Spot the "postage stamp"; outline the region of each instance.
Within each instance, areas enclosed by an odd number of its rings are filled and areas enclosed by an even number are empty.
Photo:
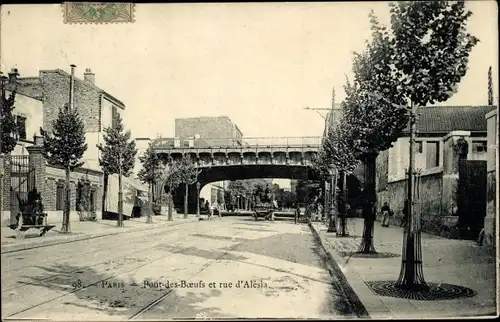
[[[105,2],[65,2],[63,5],[63,15],[64,23],[70,24],[77,23],[89,24],[112,23],[130,23],[134,22],[134,14],[135,4],[131,3]]]

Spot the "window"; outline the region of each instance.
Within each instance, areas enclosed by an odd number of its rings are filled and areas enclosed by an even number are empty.
[[[487,152],[487,141],[481,140],[483,141],[472,141],[472,151],[474,152],[483,153]]]
[[[58,183],[57,185],[56,192],[56,210],[63,210],[64,208],[65,190],[64,186],[62,183]]]
[[[427,141],[426,144],[426,167],[427,169],[437,167],[439,166],[440,153],[439,148],[439,142],[437,141]]]
[[[116,120],[119,114],[116,106],[114,105],[112,105],[112,127],[115,127],[116,125]]]
[[[423,151],[423,142],[421,141],[416,141],[416,149],[417,153],[422,153]]]

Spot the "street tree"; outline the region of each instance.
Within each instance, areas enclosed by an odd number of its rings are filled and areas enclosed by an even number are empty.
[[[177,188],[180,184],[180,179],[178,167],[177,163],[170,160],[163,165],[161,170],[160,179],[161,188],[159,189],[162,193],[165,192],[167,196],[168,208],[168,220],[171,221],[173,220],[172,211],[173,204],[172,194]]]
[[[237,198],[237,196],[242,196],[246,198],[247,203],[251,201],[251,202],[255,202],[258,195],[261,195],[256,191],[263,192],[266,185],[265,179],[247,179],[245,180],[237,180],[231,181],[228,185],[228,191],[230,191],[232,198]],[[238,204],[238,208],[243,207],[245,205]]]
[[[12,112],[15,107],[15,103],[16,91],[12,91],[8,97],[6,97],[5,89],[2,84],[1,110],[0,118],[1,132],[0,130],[1,141],[1,148],[0,153],[4,154],[8,154],[13,151],[16,145],[16,136],[17,130],[16,121],[14,116]]]
[[[150,143],[148,147],[143,156],[139,157],[140,162],[142,163],[142,167],[138,174],[138,178],[144,183],[148,184],[148,192],[149,206],[147,218],[147,223],[152,223],[152,216],[153,208],[152,210],[153,202],[159,197],[154,195],[154,188],[158,183],[161,178],[162,163],[158,156],[155,152],[151,143]]]
[[[470,52],[479,40],[467,32],[466,27],[467,21],[473,13],[465,9],[465,1],[419,1],[390,3],[392,36],[391,43],[393,55],[394,76],[401,85],[398,90],[410,103],[411,110],[410,125],[410,155],[408,192],[409,206],[409,216],[403,239],[403,254],[401,271],[396,286],[412,290],[429,290],[423,275],[421,252],[420,219],[419,214],[414,211],[413,200],[413,179],[415,160],[415,149],[416,109],[437,102],[444,102],[456,92],[458,84],[467,72]]]
[[[352,137],[352,133],[349,132],[350,129],[347,124],[348,120],[345,115],[347,108],[343,102],[344,114],[338,124],[329,131],[323,141],[321,149],[316,162],[316,167],[323,176],[329,176],[331,171],[339,172],[340,185],[342,193],[338,211],[343,217],[341,231],[345,233],[345,223],[347,196],[346,179],[348,174],[352,172],[359,163],[357,152],[356,142]],[[328,232],[336,232],[336,221],[335,216],[333,213],[329,225]],[[334,182],[332,189],[336,189],[338,182]]]
[[[119,178],[118,207],[118,218],[117,227],[123,227],[123,205],[122,182],[122,176],[129,176],[134,168],[135,162],[135,156],[137,152],[135,141],[131,139],[131,130],[125,131],[122,121],[121,116],[117,113],[112,125],[104,129],[104,144],[98,144],[97,147],[101,153],[99,163],[104,173],[103,207],[104,212],[108,186],[108,180],[109,175],[118,174]]]
[[[184,201],[184,219],[188,219],[188,200],[189,186],[197,182],[198,180],[198,176],[202,170],[198,169],[195,164],[191,159],[191,157],[187,154],[183,154],[182,158],[178,161],[176,166],[180,183],[184,185],[185,190]]]
[[[4,154],[10,154],[10,152],[14,150],[16,143],[15,135],[17,131],[16,122],[12,112],[14,108],[16,92],[13,90],[7,99],[6,94],[6,85],[7,77],[2,75],[1,80],[0,117],[0,212],[3,207],[4,201],[3,197],[4,185]]]
[[[401,92],[401,86],[398,80],[394,75],[394,49],[392,45],[390,34],[386,27],[380,25],[373,11],[370,14],[372,38],[363,52],[354,54],[353,65],[354,80],[352,85],[348,79],[345,86],[346,98],[343,103],[344,107],[344,113],[343,117],[350,140],[354,143],[356,157],[363,163],[364,169],[363,205],[364,229],[362,241],[358,251],[362,253],[376,253],[373,243],[373,233],[376,210],[376,192],[375,188],[376,174],[376,159],[379,153],[391,147],[406,127],[408,118],[404,98]]]
[[[71,232],[70,223],[70,173],[83,165],[82,158],[84,153],[87,149],[87,145],[85,142],[85,137],[84,124],[76,109],[72,109],[66,104],[63,109],[59,109],[58,116],[52,123],[52,131],[44,131],[41,127],[40,131],[43,137],[43,147],[42,152],[48,163],[52,165],[62,166],[65,170],[65,205],[63,215],[63,220],[61,232],[66,234]]]

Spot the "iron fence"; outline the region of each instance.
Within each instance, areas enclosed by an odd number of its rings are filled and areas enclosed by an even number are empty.
[[[28,199],[28,193],[34,189],[36,180],[34,168],[29,164],[29,155],[22,155],[18,156],[14,155],[15,156],[11,156],[11,161],[10,165],[11,167],[11,209],[19,212],[19,202],[26,202]]]
[[[244,137],[239,139],[237,138],[186,138],[158,138],[153,142],[153,146],[160,148],[240,148],[277,147],[317,147],[321,145],[322,137],[318,136],[312,136],[310,137]]]

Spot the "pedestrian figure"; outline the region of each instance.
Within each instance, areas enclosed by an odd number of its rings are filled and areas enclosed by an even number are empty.
[[[409,206],[408,199],[405,199],[404,204],[403,211],[403,217],[401,222],[400,227],[405,227],[408,220],[409,210]]]
[[[213,214],[218,214],[216,215],[220,218],[218,219],[221,219],[220,208],[217,202],[214,202],[213,205]]]
[[[297,205],[295,213],[295,224],[299,223],[298,222],[298,219],[300,215],[300,208],[298,204]]]
[[[390,218],[391,214],[391,210],[387,202],[384,202],[384,204],[381,209],[382,215],[382,227],[389,227]]]
[[[210,204],[207,200],[206,204],[208,212],[208,220],[212,220],[211,219],[213,215],[214,210],[213,208],[213,204],[210,205]]]

